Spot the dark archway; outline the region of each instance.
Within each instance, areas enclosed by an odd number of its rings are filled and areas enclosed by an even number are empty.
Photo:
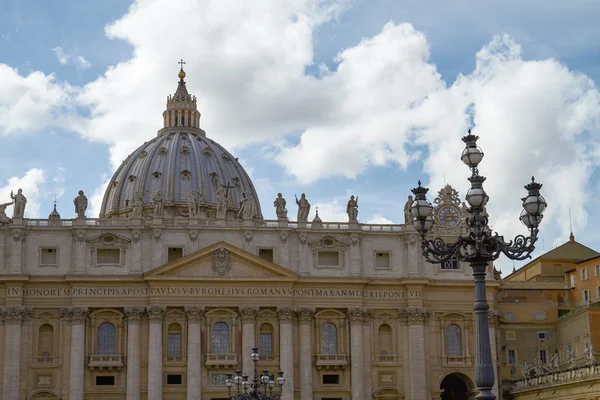
[[[443,391],[440,397],[443,400],[468,400],[470,391],[467,382],[460,375],[454,374],[450,374],[445,377],[442,381],[439,388]]]

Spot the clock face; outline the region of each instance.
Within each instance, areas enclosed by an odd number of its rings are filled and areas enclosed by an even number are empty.
[[[445,206],[440,209],[438,213],[438,219],[441,224],[446,227],[453,227],[457,225],[459,221],[459,215],[458,211],[455,207],[449,206]]]

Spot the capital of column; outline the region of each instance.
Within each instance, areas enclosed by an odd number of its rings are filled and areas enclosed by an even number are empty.
[[[204,318],[204,311],[202,307],[193,306],[189,306],[184,308],[187,317],[188,323],[197,324],[201,323],[203,318]]]
[[[490,328],[498,328],[500,324],[500,313],[496,310],[489,310],[488,313],[488,323]]]
[[[361,308],[350,308],[347,313],[351,325],[358,325],[363,323],[365,312],[365,310]]]
[[[32,312],[31,309],[26,308],[22,307],[3,307],[0,311],[2,319],[6,325],[19,325],[23,322],[25,322]]]
[[[85,324],[86,319],[88,315],[88,308],[80,307],[74,307],[70,308],[61,308],[61,315],[65,321],[66,325],[81,325]]]
[[[240,310],[240,314],[242,322],[243,323],[254,323],[256,319],[256,317],[258,313],[258,308],[256,307],[241,307]]]
[[[127,321],[129,325],[138,324],[140,324],[142,318],[145,313],[145,309],[143,308],[125,308],[124,312],[127,318]]]
[[[305,308],[301,308],[296,311],[296,314],[298,318],[299,324],[304,325],[308,324],[312,324],[315,312],[315,310],[313,309]]]
[[[401,322],[408,325],[423,324],[425,323],[428,317],[428,310],[421,308],[408,308],[404,309],[399,309],[399,317]]]
[[[295,313],[294,309],[290,307],[281,307],[277,309],[277,312],[280,323],[292,323]]]
[[[162,323],[163,317],[165,312],[165,308],[157,306],[149,306],[151,307],[146,307],[146,311],[148,315],[149,321],[151,323]]]

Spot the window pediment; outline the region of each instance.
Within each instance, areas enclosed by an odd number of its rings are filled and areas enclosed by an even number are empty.
[[[112,233],[102,233],[104,234],[99,234],[91,237],[87,239],[87,242],[93,245],[100,247],[110,247],[114,246],[117,247],[121,247],[131,242],[131,239],[121,235]]]
[[[324,236],[316,240],[308,242],[308,245],[315,251],[320,249],[324,250],[329,249],[335,251],[339,251],[343,253],[349,246],[349,243],[339,239],[332,236]]]

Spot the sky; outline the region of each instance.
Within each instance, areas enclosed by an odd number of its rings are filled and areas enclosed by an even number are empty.
[[[265,218],[276,218],[272,202],[281,191],[292,205],[294,194],[305,193],[324,221],[346,221],[345,205],[350,195],[359,195],[359,220],[364,223],[404,223],[403,205],[419,179],[430,188],[430,201],[446,182],[465,195],[469,170],[460,161],[461,137],[472,127],[485,154],[479,172],[488,178],[484,186],[490,197],[488,208],[492,227],[507,238],[527,232],[518,220],[525,185],[534,174],[548,203],[535,256],[567,241],[571,230],[578,241],[600,251],[600,175],[596,169],[600,161],[600,6],[596,0],[467,1],[367,0],[102,0],[65,0],[59,3],[28,0],[0,0],[0,202],[10,202],[9,192],[21,188],[28,199],[26,218],[47,218],[55,199],[62,218],[74,218],[73,198],[83,189],[90,200],[88,216],[97,217],[105,185],[121,162],[138,146],[155,136],[161,125],[166,96],[175,91],[180,58],[186,60],[187,89],[197,96],[203,130],[239,158],[254,181]],[[523,264],[500,259],[496,264],[506,273]]]

